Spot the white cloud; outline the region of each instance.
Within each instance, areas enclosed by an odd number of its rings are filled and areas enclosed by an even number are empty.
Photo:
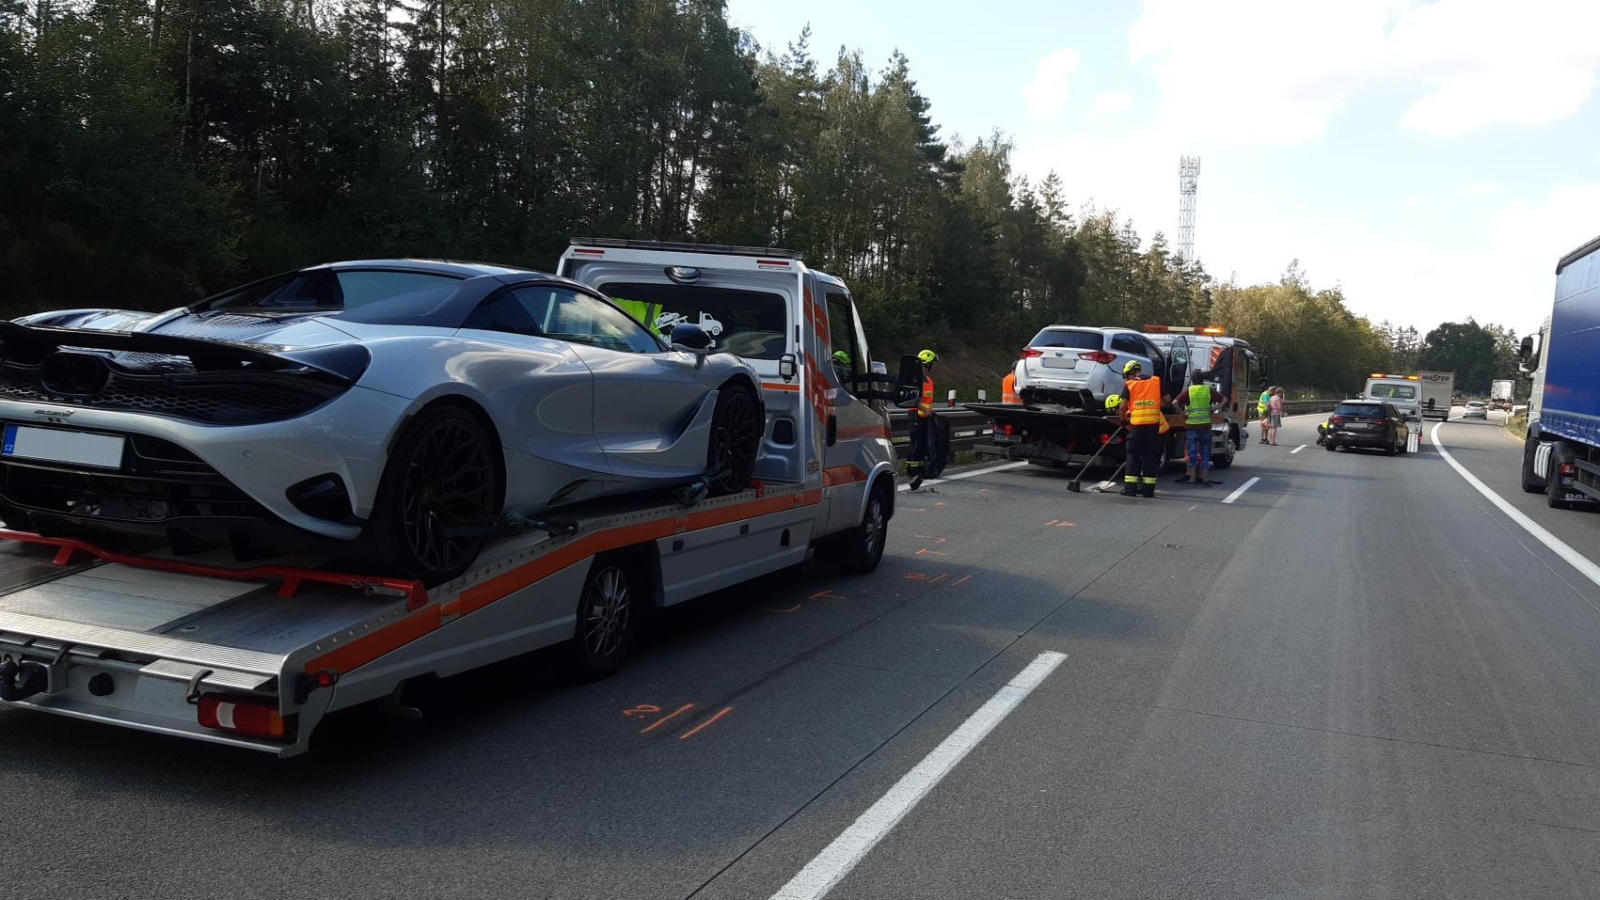
[[[1457,189],[1457,194],[1464,196],[1487,196],[1499,193],[1503,189],[1499,182],[1487,181],[1464,184]]]
[[[1131,109],[1134,103],[1134,97],[1132,92],[1128,90],[1112,90],[1098,93],[1093,100],[1092,113],[1098,115],[1107,115],[1120,113]]]
[[[1074,49],[1066,48],[1052,52],[1041,59],[1037,65],[1033,78],[1021,91],[1026,101],[1029,112],[1035,116],[1041,117],[1053,115],[1064,108],[1069,96],[1069,78],[1077,69],[1081,61],[1081,54]]]
[[[1389,39],[1389,56],[1397,78],[1419,81],[1426,91],[1401,115],[1402,127],[1451,138],[1495,124],[1538,126],[1570,117],[1587,103],[1600,68],[1600,5],[1588,0],[1525,0],[1513,6],[1491,0],[1441,0],[1412,10],[1397,23]]]
[[[1162,92],[1162,117],[1167,126],[1195,139],[1211,138],[1244,145],[1289,145],[1316,139],[1362,90],[1396,89],[1410,102],[1398,121],[1402,127],[1449,138],[1498,124],[1537,126],[1571,117],[1589,101],[1600,67],[1600,4],[1590,0],[1525,0],[1514,5],[1498,0],[1343,0],[1337,3],[1301,3],[1278,0],[1145,0],[1143,14],[1128,31],[1130,58],[1153,64]]]

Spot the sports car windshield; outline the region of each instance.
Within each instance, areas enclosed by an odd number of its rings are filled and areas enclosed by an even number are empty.
[[[652,310],[662,336],[670,336],[671,325],[681,322],[703,326],[713,337],[716,349],[751,359],[777,360],[786,352],[787,303],[780,293],[691,285],[612,282],[602,285],[601,290],[626,305],[660,306],[659,310]]]
[[[206,309],[321,310],[355,309],[373,302],[429,288],[440,287],[459,281],[455,276],[415,271],[314,269],[268,278],[216,297],[205,305]]]

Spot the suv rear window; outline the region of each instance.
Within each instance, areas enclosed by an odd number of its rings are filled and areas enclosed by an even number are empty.
[[[1383,407],[1375,403],[1341,403],[1334,409],[1334,415],[1376,418],[1384,417]]]
[[[1103,345],[1103,335],[1099,332],[1060,328],[1045,328],[1030,341],[1028,346],[1033,347],[1065,348],[1095,351],[1101,350]]]

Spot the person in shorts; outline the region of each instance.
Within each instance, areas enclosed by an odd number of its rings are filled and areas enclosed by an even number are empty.
[[[1270,445],[1276,446],[1278,433],[1282,425],[1284,397],[1283,387],[1273,387],[1272,396],[1268,406],[1268,424],[1267,429]]]

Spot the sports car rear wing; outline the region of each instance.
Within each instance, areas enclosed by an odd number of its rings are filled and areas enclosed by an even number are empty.
[[[356,343],[313,348],[298,348],[217,340],[146,332],[117,331],[50,326],[29,326],[11,322],[0,322],[0,358],[25,365],[38,365],[49,355],[64,348],[77,348],[183,356],[190,359],[197,371],[234,371],[249,368],[271,371],[310,368],[343,381],[352,382],[358,378],[370,359],[368,351]]]

